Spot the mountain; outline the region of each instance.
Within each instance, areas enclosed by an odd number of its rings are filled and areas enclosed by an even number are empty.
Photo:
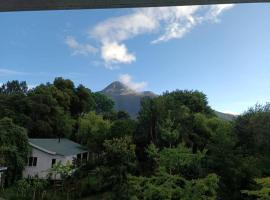
[[[138,112],[140,109],[140,102],[143,97],[149,97],[154,98],[152,97],[158,96],[152,92],[148,91],[142,92],[137,92],[133,90],[124,84],[118,81],[115,81],[109,85],[104,89],[99,92],[105,95],[111,99],[115,102],[115,109],[118,110],[122,110],[128,112],[133,119],[137,116]]]
[[[221,119],[228,121],[231,121],[235,119],[236,117],[237,119],[237,115],[230,114],[226,113],[223,113],[218,111],[214,111],[217,116]]]
[[[140,109],[140,102],[143,97],[148,97],[153,98],[157,96],[157,95],[150,91],[138,92],[134,90],[133,90],[126,85],[118,81],[114,81],[116,82],[113,82],[101,91],[99,92],[105,95],[111,99],[115,102],[115,108],[118,112],[120,110],[128,112],[132,118],[136,117]],[[220,118],[228,121],[232,121],[236,116],[231,114],[222,113],[215,110],[215,114]]]
[[[118,81],[115,81],[113,82],[101,91],[101,93],[105,94],[106,95],[110,95],[108,96],[112,95],[114,96],[116,95],[118,96],[119,95],[136,94],[136,92],[124,84]]]

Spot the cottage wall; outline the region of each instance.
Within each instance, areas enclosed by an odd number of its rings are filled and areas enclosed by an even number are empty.
[[[70,163],[76,155],[74,156],[68,156],[52,155],[42,151],[36,148],[32,147],[32,151],[30,156],[35,157],[37,157],[37,165],[35,166],[26,166],[23,172],[23,177],[27,178],[30,177],[34,177],[36,176],[44,179],[48,177],[48,173],[52,166],[52,159],[56,159],[56,163],[60,161],[61,161],[62,164],[66,164],[69,160]]]

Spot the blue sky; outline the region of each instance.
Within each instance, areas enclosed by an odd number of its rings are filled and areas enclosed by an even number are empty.
[[[159,94],[167,90],[171,91],[177,89],[197,89],[207,94],[210,105],[215,109],[225,112],[240,113],[256,103],[263,103],[270,100],[270,10],[270,4],[244,4],[240,5],[223,5],[183,7],[132,9],[87,10],[65,11],[23,12],[0,13],[0,83],[15,79],[20,80],[26,80],[29,85],[33,86],[50,81],[59,76],[72,79],[76,84],[82,84],[95,91],[99,91],[114,80],[120,80],[136,90],[150,90]]]

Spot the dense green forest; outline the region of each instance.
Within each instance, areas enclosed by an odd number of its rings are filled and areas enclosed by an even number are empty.
[[[32,89],[28,89],[26,82],[12,81],[3,84],[0,88],[0,166],[7,166],[6,183],[4,189],[0,189],[0,195],[8,199],[90,199],[165,200],[250,200],[257,199],[266,200],[270,199],[270,147],[270,104],[256,105],[232,121],[225,121],[217,117],[209,105],[205,94],[198,91],[178,90],[171,92],[166,92],[154,98],[146,98],[142,100],[140,113],[135,121],[128,114],[122,111],[117,112],[113,109],[114,103],[104,95],[93,92],[82,85],[76,87],[72,81],[61,78],[56,78],[53,83],[42,84]],[[60,186],[49,181],[35,179],[27,180],[21,178],[22,171],[27,159],[29,150],[27,138],[55,138],[65,137],[84,145],[92,152],[92,159],[85,165],[81,167],[71,177],[66,174],[71,166],[58,166],[57,170],[64,176]]]

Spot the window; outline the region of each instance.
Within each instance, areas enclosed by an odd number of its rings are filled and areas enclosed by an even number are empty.
[[[79,166],[81,165],[82,157],[82,155],[81,154],[77,154],[76,165]]]
[[[34,157],[33,162],[33,166],[36,166],[37,164],[37,157]]]
[[[82,160],[85,164],[87,162],[88,158],[88,152],[86,152],[82,154]]]
[[[28,162],[28,166],[37,166],[37,157],[29,157]]]
[[[28,162],[28,166],[32,166],[33,162],[33,157],[29,157]]]
[[[56,159],[52,159],[51,166],[52,167],[55,165],[56,161]]]

